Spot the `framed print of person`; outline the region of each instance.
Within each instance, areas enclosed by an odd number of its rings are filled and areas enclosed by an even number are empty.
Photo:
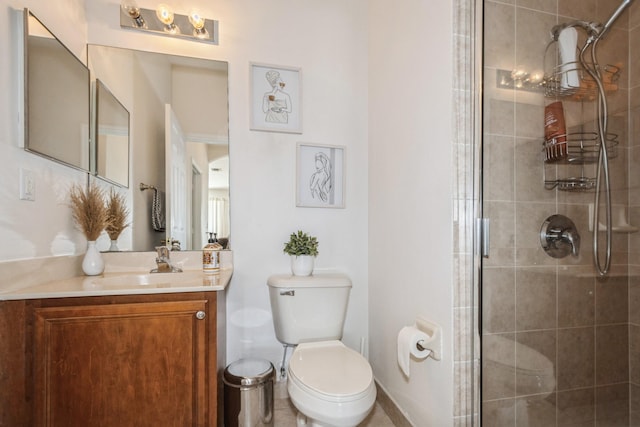
[[[323,145],[297,143],[297,188],[296,207],[313,207],[344,208],[345,199],[344,195],[345,183],[344,175],[345,167],[345,148],[341,146]]]
[[[251,130],[293,133],[302,133],[301,84],[301,72],[300,68],[267,65],[263,64],[250,63],[251,95],[250,105],[251,109]]]

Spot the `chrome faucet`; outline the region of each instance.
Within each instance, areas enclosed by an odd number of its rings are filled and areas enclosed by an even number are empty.
[[[159,246],[155,248],[157,252],[156,262],[157,268],[151,270],[150,273],[173,273],[182,272],[182,269],[173,265],[170,259],[170,252],[168,247],[164,246]]]

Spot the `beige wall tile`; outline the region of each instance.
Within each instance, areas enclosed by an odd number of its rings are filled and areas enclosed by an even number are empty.
[[[557,393],[557,417],[558,427],[591,426],[595,426],[595,393],[593,389],[587,389],[566,391]]]
[[[596,385],[604,385],[628,381],[629,370],[628,365],[628,325],[614,325],[610,326],[596,326]]]
[[[596,387],[596,426],[625,426],[629,425],[629,390],[628,383],[601,387]]]
[[[516,330],[521,331],[556,328],[556,303],[557,299],[556,290],[556,279],[555,268],[551,267],[520,267],[516,269]]]
[[[483,317],[483,333],[511,332],[515,331],[515,268],[486,268],[483,273],[483,305],[482,309]]]
[[[594,327],[558,329],[558,359],[557,374],[558,378],[557,389],[560,391],[586,387],[593,387],[595,383],[595,356],[593,351],[595,339],[595,332]]]
[[[596,15],[596,0],[558,0],[558,14],[564,17],[569,17],[574,19],[593,20]]]
[[[565,327],[593,326],[595,317],[595,285],[593,277],[576,277],[577,269],[571,269],[567,272],[562,274],[558,277],[558,327]]]
[[[515,6],[488,1],[484,5],[484,63],[485,67],[489,67],[508,70],[512,70],[516,66],[515,59]]]

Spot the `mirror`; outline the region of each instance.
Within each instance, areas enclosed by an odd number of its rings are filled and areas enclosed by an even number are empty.
[[[95,141],[94,152],[95,165],[92,169],[100,177],[109,182],[125,187],[129,187],[129,124],[130,116],[128,111],[99,79],[95,81],[95,95],[94,112],[95,120],[93,141]]]
[[[24,10],[25,48],[25,149],[48,158],[85,171],[89,169],[89,116],[90,94],[89,69],[71,52],[29,11]]]
[[[123,189],[130,204],[131,224],[119,239],[118,246],[121,250],[148,251],[161,244],[172,242],[182,250],[199,250],[207,243],[207,232],[216,232],[219,239],[229,238],[228,85],[228,67],[226,62],[177,56],[96,45],[88,45],[88,61],[93,79],[99,79],[130,115],[129,188]],[[98,151],[98,164],[103,161],[110,168],[110,159],[101,159]]]

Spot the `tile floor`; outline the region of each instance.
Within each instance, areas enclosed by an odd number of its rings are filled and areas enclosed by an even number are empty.
[[[287,396],[286,385],[286,381],[277,381],[274,385],[274,427],[296,427],[296,417],[297,411]],[[390,419],[380,405],[377,402],[372,411],[364,421],[358,427],[395,427],[394,423]]]

